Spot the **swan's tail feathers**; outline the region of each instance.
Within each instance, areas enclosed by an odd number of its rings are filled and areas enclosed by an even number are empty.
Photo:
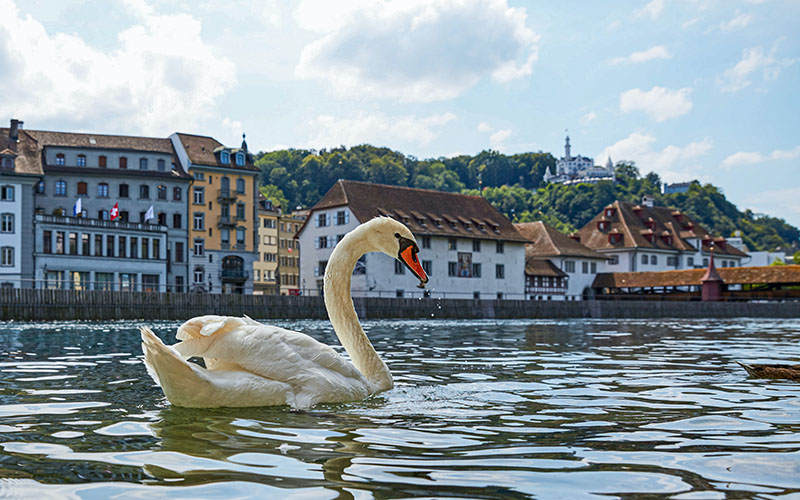
[[[183,406],[184,399],[191,396],[198,386],[206,385],[208,381],[199,371],[199,367],[195,368],[186,361],[173,349],[165,344],[147,327],[140,328],[144,355],[144,362],[148,372],[155,382],[160,386],[171,403]]]

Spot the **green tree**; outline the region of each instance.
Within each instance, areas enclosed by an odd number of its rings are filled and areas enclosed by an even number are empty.
[[[281,207],[284,212],[288,212],[291,211],[289,203],[281,189],[274,185],[268,184],[269,185],[264,185],[259,188],[260,193],[267,199],[270,200],[275,207]]]

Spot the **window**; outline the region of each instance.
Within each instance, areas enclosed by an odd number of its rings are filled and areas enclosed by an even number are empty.
[[[165,171],[166,166],[165,164],[165,160],[163,159],[158,159],[157,162],[157,169],[160,171]]]
[[[129,220],[129,212],[127,211],[119,211],[119,218],[121,221],[128,222]]]
[[[98,198],[108,198],[109,196],[109,188],[108,184],[103,182],[98,184],[97,193]]]
[[[115,238],[114,235],[107,235],[106,238],[106,244],[105,255],[108,257],[113,257],[114,255],[114,248],[115,244],[114,243]]]
[[[99,272],[95,272],[95,279],[94,290],[112,290],[114,274],[113,273]]]
[[[193,174],[193,179],[196,180],[204,180],[204,173],[196,172],[194,173]]]
[[[100,155],[98,158],[98,167],[101,168],[106,168],[107,166],[107,157],[104,155]]]
[[[174,260],[176,263],[180,263],[184,262],[184,242],[175,242],[174,253]]]
[[[130,237],[129,240],[130,245],[129,246],[129,257],[133,259],[137,258],[138,246],[138,238],[136,237]]]
[[[77,157],[77,166],[81,167],[85,167],[86,165],[86,156],[82,154],[79,154]]]
[[[0,217],[0,232],[5,233],[14,233],[14,214],[10,213],[3,213]]]
[[[504,253],[504,242],[502,241],[497,241],[496,244],[496,253]]]
[[[472,276],[476,278],[480,278],[481,277],[482,269],[481,263],[473,263],[472,266]]]
[[[237,245],[240,246],[244,246],[245,244],[245,236],[246,232],[244,228],[237,228],[236,232],[237,236]]]
[[[128,184],[123,183],[121,184],[120,184],[118,188],[119,196],[121,198],[128,198],[129,196],[129,188]]]
[[[677,257],[673,256],[668,256],[667,259],[667,265],[669,266],[676,267],[677,265]]]
[[[473,252],[480,252],[481,250],[481,240],[473,240],[472,242]]]
[[[568,273],[575,273],[575,261],[568,260],[564,262],[564,271]]]
[[[0,249],[0,265],[7,267],[14,266],[14,248],[10,246],[5,246]]]
[[[193,243],[193,252],[195,256],[202,256],[204,253],[204,240],[200,238],[196,238]]]
[[[245,220],[245,204],[240,202],[241,203],[237,203],[236,210],[236,218],[239,220]]]
[[[473,298],[477,300],[481,299],[480,298],[480,291],[474,291],[473,294]]]
[[[230,162],[230,156],[228,152],[226,151],[221,151],[220,154],[220,162],[223,164],[229,164]]]
[[[56,254],[65,254],[65,232],[57,231],[56,234]]]
[[[147,238],[141,238],[141,258],[144,259],[148,259],[150,258],[149,239]]]
[[[64,154],[60,153],[59,152],[56,156],[56,165],[59,166],[64,166],[65,164],[65,158]]]
[[[173,216],[173,227],[177,229],[180,229],[182,224],[182,215],[179,213],[174,213]]]
[[[394,260],[394,273],[397,275],[401,275],[405,274],[405,266],[402,262],[398,260]]]
[[[119,160],[118,167],[121,169],[127,169],[127,158],[125,157],[120,157]]]
[[[143,184],[140,185],[139,194],[139,199],[148,199],[150,198],[149,189],[149,185]]]
[[[611,256],[609,263],[611,265],[618,265],[619,263],[619,257],[618,255],[615,255]]]
[[[317,240],[317,248],[330,248],[334,246],[332,237],[320,236]],[[285,240],[281,240],[282,247],[285,247]]]
[[[119,287],[120,291],[134,291],[136,284],[136,275],[129,273],[119,273]]]
[[[237,193],[241,194],[245,194],[245,180],[241,178],[238,178],[236,182],[236,189]]]
[[[453,277],[453,276],[457,276],[458,267],[458,263],[456,262],[448,262],[448,276]]]
[[[587,261],[583,261],[582,264],[582,274],[588,274],[589,272],[589,264]]]
[[[163,185],[158,185],[157,188],[157,199],[160,200],[167,200],[167,187]]]
[[[329,225],[329,214],[325,214],[321,213],[317,215],[317,222],[316,226],[319,227],[324,227]]]
[[[158,225],[166,226],[167,223],[166,218],[166,214],[163,212],[159,212],[157,215],[157,221]]]
[[[142,170],[147,170],[148,168],[148,159],[146,158],[140,158],[139,163],[139,169]]]
[[[448,241],[448,250],[457,250],[457,240],[454,238],[449,238]]]
[[[54,195],[57,196],[66,196],[67,194],[67,185],[65,181],[61,180],[55,182],[55,188]]]
[[[88,187],[86,182],[78,182],[77,185],[77,194],[80,195],[87,195]]]
[[[43,230],[43,245],[42,252],[46,254],[52,254],[52,231],[48,230]]]
[[[648,264],[648,256],[646,255],[642,255],[641,258],[641,263],[644,264]]]
[[[496,267],[496,279],[504,279],[505,275],[504,270],[504,264],[496,264],[495,269]]]
[[[127,237],[123,236],[119,236],[119,243],[118,247],[119,253],[118,257],[126,257],[127,241]]]
[[[90,235],[86,233],[81,233],[81,255],[87,256],[91,255],[90,250]]]
[[[195,212],[193,218],[193,230],[200,231],[205,230],[204,223],[204,213],[200,212]]]
[[[173,201],[181,201],[182,197],[182,189],[179,187],[174,187],[173,190]]]
[[[42,180],[37,183],[35,188],[35,192],[38,194],[45,194],[45,182]]]
[[[422,236],[421,239],[421,244],[423,249],[430,249],[431,247],[431,237],[429,236]]]
[[[77,233],[71,232],[69,234],[69,254],[72,255],[76,255],[78,252],[78,237]]]
[[[404,296],[404,290],[402,289],[397,289],[396,292],[396,298],[403,298]]]
[[[346,210],[342,210],[337,212],[336,217],[336,224],[339,225],[345,225],[349,223],[349,212],[345,211]]]
[[[708,266],[709,263],[709,259],[708,258],[704,258],[703,260],[703,264],[701,265],[705,266],[703,267]]]
[[[657,265],[658,260],[656,255],[652,255],[650,258],[650,264],[653,265]]]
[[[225,249],[229,248],[230,242],[230,230],[228,229],[222,229],[220,232],[220,236],[221,240],[222,248]]]
[[[204,203],[204,187],[200,187],[196,186],[193,189],[193,204],[199,205],[203,205]]]
[[[694,258],[692,257],[688,257],[687,260],[687,266],[689,267],[693,267],[694,265]]]
[[[428,260],[423,260],[422,263],[423,270],[427,273],[426,274],[430,276],[432,273],[432,261]]]
[[[101,234],[95,234],[94,239],[94,255],[97,256],[102,256],[102,249],[103,239]]]
[[[194,269],[193,276],[194,283],[198,284],[203,283],[204,273],[204,272],[202,267],[198,267]]]
[[[591,265],[591,274],[596,274],[597,272],[597,264],[596,262],[592,262]]]
[[[243,153],[239,152],[240,153],[236,153],[236,164],[240,166],[244,166],[245,164],[245,158]]]

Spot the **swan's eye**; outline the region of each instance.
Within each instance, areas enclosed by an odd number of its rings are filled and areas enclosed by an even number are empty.
[[[399,233],[395,233],[394,236],[399,239],[400,238],[400,234]]]

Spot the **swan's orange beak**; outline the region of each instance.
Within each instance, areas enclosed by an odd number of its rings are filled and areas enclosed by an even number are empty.
[[[399,258],[415,275],[420,281],[419,288],[424,288],[429,279],[417,257],[418,248],[415,244],[411,243],[402,248],[399,254]]]

